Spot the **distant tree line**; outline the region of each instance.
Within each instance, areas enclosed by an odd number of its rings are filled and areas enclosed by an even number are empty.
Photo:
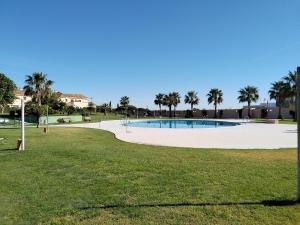
[[[271,100],[275,100],[277,105],[279,109],[278,118],[283,120],[282,112],[282,108],[286,101],[289,100],[294,103],[294,109],[290,112],[296,121],[297,108],[296,103],[296,95],[297,91],[296,82],[297,74],[295,70],[294,72],[290,72],[279,81],[272,83],[269,92],[269,96]],[[181,98],[179,92],[172,92],[168,94],[159,93],[155,97],[154,104],[159,106],[160,116],[162,116],[162,106],[166,106],[169,111],[169,117],[176,116],[176,108],[180,102]],[[247,103],[247,112],[249,119],[251,116],[251,104],[256,103],[259,99],[259,91],[257,87],[248,85],[238,91],[238,98],[239,103]],[[223,91],[217,88],[213,88],[208,92],[207,96],[207,100],[208,104],[213,104],[214,108],[214,117],[217,118],[218,105],[223,102]],[[193,113],[194,107],[200,103],[200,99],[196,91],[189,91],[185,96],[184,103],[190,105],[190,110],[187,110],[187,117],[193,117]],[[172,106],[174,110],[172,114],[172,112]],[[265,111],[264,114],[268,114]]]
[[[100,112],[105,114],[110,113],[118,113],[129,116],[134,115],[153,115],[149,109],[142,108],[138,108],[130,104],[130,98],[126,96],[121,97],[120,102],[115,109],[113,108],[111,102],[96,106],[93,102],[86,108],[79,109],[68,105],[60,100],[62,93],[53,91],[52,87],[54,82],[48,79],[46,74],[40,72],[36,72],[31,75],[26,75],[24,90],[26,96],[32,97],[32,100],[26,104],[26,113],[35,116],[38,122],[41,115],[45,115],[47,110],[49,114],[66,114],[70,115],[75,113],[85,115],[95,112]],[[271,84],[271,87],[268,93],[271,100],[275,100],[279,109],[278,118],[282,120],[282,109],[285,105],[287,101],[295,103],[294,109],[291,112],[296,120],[296,91],[297,93],[296,80],[297,76],[296,71],[289,73],[280,80]],[[12,104],[16,97],[14,93],[16,89],[15,83],[4,74],[0,72],[0,109],[2,114],[6,107]],[[177,107],[181,102],[181,95],[177,92],[171,92],[167,94],[160,93],[155,96],[154,103],[159,107],[160,115],[162,117],[162,106],[167,107],[169,113],[169,117],[175,117]],[[248,117],[251,117],[251,104],[257,102],[259,98],[259,91],[257,87],[248,85],[238,91],[238,101],[241,103],[247,103]],[[223,102],[223,91],[217,88],[212,88],[207,95],[207,103],[214,105],[214,116],[217,117],[218,106]],[[190,109],[186,111],[188,117],[193,117],[194,107],[200,103],[200,99],[196,91],[189,91],[184,97],[184,103],[190,105]],[[15,113],[19,109],[11,109],[11,113]],[[269,112],[263,112],[265,116]],[[37,127],[39,126],[37,121]]]

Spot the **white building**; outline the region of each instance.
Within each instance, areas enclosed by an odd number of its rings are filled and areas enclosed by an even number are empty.
[[[76,107],[77,108],[85,108],[89,106],[89,102],[88,97],[85,96],[80,94],[62,94],[60,98],[61,101],[66,103],[67,105]]]
[[[60,98],[61,101],[66,103],[67,105],[76,107],[77,108],[84,108],[89,106],[89,102],[88,97],[85,96],[80,94],[62,94]],[[21,106],[21,99],[25,99],[25,103],[30,101],[33,99],[29,96],[25,96],[25,91],[20,89],[17,89],[15,92],[16,99],[15,100],[11,106],[12,107],[20,108]]]
[[[13,103],[12,105],[11,103],[11,107],[20,108],[21,108],[21,100],[24,99],[25,103],[30,101],[33,99],[29,96],[25,96],[25,91],[20,89],[16,89],[18,90],[15,90],[15,94],[16,98]]]

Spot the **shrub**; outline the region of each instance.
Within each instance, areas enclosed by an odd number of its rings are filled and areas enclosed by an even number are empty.
[[[290,110],[289,113],[293,118],[294,119],[296,119],[296,114],[294,110]]]
[[[67,106],[66,111],[68,115],[74,114],[76,110],[74,106]]]
[[[243,115],[243,109],[239,109],[238,112],[239,118],[242,119]]]
[[[192,118],[193,116],[193,114],[191,110],[186,110],[186,113],[185,118]]]
[[[208,114],[206,109],[204,109],[200,112],[202,112],[202,116],[205,117],[207,117]]]
[[[58,121],[56,122],[61,123],[65,123],[65,120],[62,118],[60,118],[56,120]]]
[[[9,113],[10,118],[11,117],[15,117],[16,113],[16,111],[15,110],[11,110]]]
[[[266,109],[261,109],[261,118],[265,119],[266,117],[267,119],[268,114],[268,110]]]
[[[224,114],[224,110],[220,110],[219,113],[220,118],[222,118]]]

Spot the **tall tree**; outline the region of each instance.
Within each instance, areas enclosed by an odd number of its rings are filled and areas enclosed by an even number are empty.
[[[128,96],[124,96],[123,97],[122,96],[120,100],[120,104],[124,109],[127,116],[128,107],[130,103],[130,100]]]
[[[259,98],[258,88],[253,86],[247,86],[244,88],[239,90],[239,95],[238,99],[240,103],[247,102],[248,110],[248,116],[250,119],[251,115],[251,103],[253,102],[257,102],[257,101]]]
[[[16,87],[15,83],[4,74],[2,73],[0,73],[0,102],[1,112],[3,113],[5,107],[8,105],[13,103],[16,97],[14,92],[16,88]]]
[[[297,81],[297,73],[296,71],[292,72],[290,71],[287,76],[283,77],[283,79],[287,84],[288,89],[289,97],[293,99],[294,103],[295,112],[294,119],[295,120],[297,120],[297,88],[296,79]]]
[[[26,97],[27,96],[31,96],[32,98],[32,102],[27,104],[26,110],[27,112],[36,116],[37,124],[37,129],[39,126],[39,122],[41,115],[45,114],[46,105],[53,101],[54,97],[58,103],[57,97],[60,95],[57,93],[53,93],[51,88],[54,82],[50,80],[47,79],[47,75],[41,72],[36,72],[31,75],[27,75],[25,82],[26,84],[24,87]]]
[[[198,93],[194,91],[192,91],[188,92],[185,96],[185,104],[190,104],[191,108],[191,114],[193,117],[193,113],[194,105],[198,105],[200,100],[199,101]]]
[[[208,99],[208,103],[210,104],[213,103],[215,112],[214,113],[214,117],[217,118],[217,107],[219,103],[220,105],[223,101],[223,94],[222,90],[215,88],[213,89],[211,89],[207,95]]]
[[[178,105],[181,101],[181,97],[179,93],[177,92],[172,92],[171,95],[171,101],[174,108],[174,117],[176,117],[176,109]]]
[[[272,83],[272,86],[269,92],[270,99],[272,99],[276,100],[276,102],[279,108],[278,119],[283,119],[282,112],[282,107],[284,102],[287,97],[289,97],[289,93],[288,84],[283,81],[280,81]]]
[[[109,111],[111,114],[112,108],[112,102],[110,100],[109,105]]]
[[[27,76],[25,81],[26,85],[24,87],[26,97],[27,96],[31,96],[33,101],[34,102],[38,104],[40,106],[43,104],[47,104],[47,102],[52,92],[51,88],[54,82],[50,80],[47,79],[47,75],[40,72],[40,73],[35,72],[31,75]]]
[[[158,105],[159,107],[160,112],[160,116],[162,116],[162,108],[164,96],[164,94],[160,93],[158,94],[157,94],[154,101],[155,105]]]
[[[103,112],[106,117],[107,113],[108,112],[110,111],[110,107],[112,107],[108,104],[110,103],[106,104],[108,103],[105,103],[99,106],[97,106],[97,112]]]
[[[172,104],[173,106],[172,96],[170,92],[168,95],[164,95],[163,100],[163,105],[168,107],[169,111],[169,117],[172,117]]]

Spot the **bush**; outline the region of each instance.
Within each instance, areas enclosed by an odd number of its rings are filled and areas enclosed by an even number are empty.
[[[15,110],[11,110],[9,113],[10,118],[11,117],[15,117],[16,115],[16,111]]]
[[[90,112],[84,111],[82,113],[83,118],[84,117],[88,117],[92,114]]]
[[[208,114],[206,109],[203,109],[201,112],[203,117],[207,117]]]
[[[268,110],[266,109],[261,109],[261,118],[265,119],[266,117],[267,119],[268,114]]]
[[[71,123],[72,122],[71,119],[67,118],[60,118],[56,121],[59,123]]]
[[[224,114],[224,110],[220,110],[219,113],[219,117],[222,118]]]
[[[243,115],[243,109],[239,109],[238,111],[239,119],[242,119]]]
[[[60,118],[56,120],[58,121],[56,122],[61,123],[65,123],[64,119],[62,118]]]
[[[74,114],[76,110],[74,106],[67,106],[66,109],[67,114],[69,115]]]
[[[192,118],[193,116],[193,114],[191,110],[186,110],[186,113],[185,118]]]
[[[289,113],[293,118],[295,121],[296,117],[296,114],[294,110],[290,110]]]

